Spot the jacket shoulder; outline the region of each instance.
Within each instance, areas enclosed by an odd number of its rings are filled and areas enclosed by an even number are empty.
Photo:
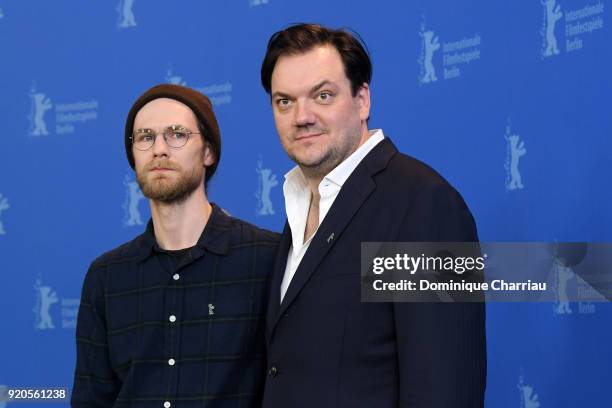
[[[138,257],[144,240],[144,234],[141,234],[132,240],[122,244],[104,253],[96,258],[92,263],[91,267],[103,267],[115,263],[130,261]]]
[[[280,234],[257,226],[241,219],[233,217],[230,217],[229,225],[232,232],[230,245],[256,244],[262,244],[277,245],[280,240],[281,235]]]
[[[379,180],[404,191],[408,190],[411,192],[427,190],[433,188],[455,190],[452,186],[441,174],[425,163],[411,156],[398,152],[393,157],[384,171],[380,173]]]

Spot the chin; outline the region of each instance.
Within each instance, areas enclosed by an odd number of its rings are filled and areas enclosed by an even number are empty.
[[[299,164],[306,167],[311,167],[320,165],[323,158],[319,156],[306,155],[303,155],[299,156],[294,156],[294,161]]]
[[[329,152],[325,151],[322,151],[322,149],[314,147],[309,148],[311,149],[305,149],[300,152],[294,156],[302,163],[313,165],[319,164],[323,161],[329,156]]]
[[[321,157],[313,158],[311,157],[307,159],[301,160],[295,162],[302,167],[313,170],[321,170],[329,167],[329,163],[327,163],[328,159],[325,155]]]

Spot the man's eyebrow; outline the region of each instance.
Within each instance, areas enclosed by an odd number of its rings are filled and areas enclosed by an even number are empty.
[[[282,92],[277,91],[272,94],[272,98],[280,97],[285,98],[289,98],[289,95]]]
[[[176,124],[172,124],[164,127],[163,129],[165,130],[174,128],[181,129],[186,129],[188,128],[184,125],[177,123]],[[134,129],[137,131],[149,132],[154,131],[154,129],[146,127],[142,127],[144,128],[140,128]]]
[[[335,86],[335,85],[332,81],[328,80],[323,80],[316,85],[311,88],[310,93],[314,93],[325,86],[330,85]]]
[[[331,85],[332,86],[336,86],[336,84],[335,83],[331,81],[326,79],[313,86],[310,90],[309,93],[314,93],[325,86]],[[277,91],[272,94],[272,99],[279,97],[284,98],[288,98],[291,96],[283,92]]]

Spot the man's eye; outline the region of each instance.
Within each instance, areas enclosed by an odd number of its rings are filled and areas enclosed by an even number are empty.
[[[286,98],[281,98],[277,99],[277,105],[280,107],[287,107],[289,104],[289,100]]]
[[[183,132],[172,132],[172,137],[177,140],[182,140],[186,138],[187,137],[187,133]]]
[[[318,99],[322,101],[328,101],[331,99],[332,95],[331,93],[327,92],[322,92],[318,95]]]
[[[145,133],[141,133],[143,134],[137,134],[136,137],[136,142],[149,142],[153,140],[153,136],[151,134]]]

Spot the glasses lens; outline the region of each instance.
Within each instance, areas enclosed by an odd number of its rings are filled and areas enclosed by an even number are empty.
[[[148,132],[136,132],[133,137],[134,147],[139,150],[146,150],[150,148],[153,144],[155,138],[153,134]]]
[[[186,144],[189,137],[189,133],[185,130],[179,129],[167,129],[164,133],[165,139],[167,143],[170,147],[177,148],[183,147]]]

